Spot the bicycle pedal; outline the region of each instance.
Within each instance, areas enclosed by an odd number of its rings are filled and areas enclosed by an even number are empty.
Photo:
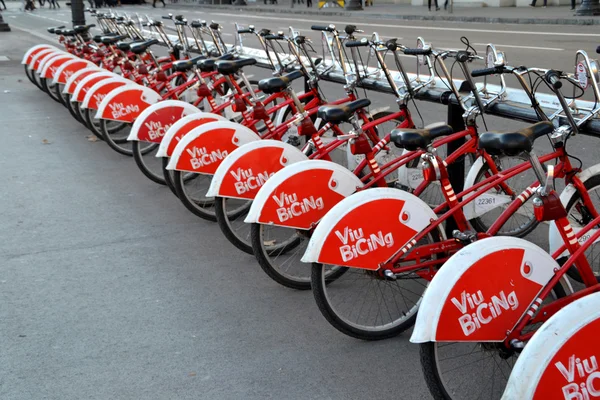
[[[466,231],[462,232],[458,230],[454,230],[452,233],[453,237],[457,240],[466,245],[475,242],[477,238],[477,232],[473,231]]]
[[[510,341],[510,343],[511,349],[518,353],[519,353],[524,349],[525,345],[525,343],[517,339],[514,339]]]

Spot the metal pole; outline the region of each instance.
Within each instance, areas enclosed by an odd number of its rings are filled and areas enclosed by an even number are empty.
[[[11,31],[10,27],[9,27],[8,23],[6,23],[3,19],[2,13],[0,13],[0,31],[4,31],[5,32]]]
[[[581,5],[576,11],[575,15],[580,16],[595,16],[600,15],[600,0],[583,0]]]
[[[455,193],[458,193],[462,191],[464,186],[465,170],[464,159],[450,164],[447,168],[449,176],[449,179]],[[463,110],[461,106],[449,102],[447,112],[448,110],[447,118],[448,124],[452,127],[454,132],[459,132],[464,130],[465,126],[463,118],[462,119]],[[447,144],[447,154],[450,154],[456,150],[465,143],[465,138],[454,140]],[[446,225],[445,229],[447,237],[452,237],[452,233],[457,227],[453,218],[449,218],[446,222]]]
[[[71,3],[72,16],[72,20],[73,26],[78,25],[85,25],[85,17],[84,12],[85,6],[84,8],[83,0],[72,0]]]

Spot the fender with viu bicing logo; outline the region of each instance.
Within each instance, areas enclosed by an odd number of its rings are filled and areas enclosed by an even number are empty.
[[[542,302],[537,296],[553,276],[555,270],[560,268],[556,261],[544,250],[532,243],[522,239],[511,237],[494,237],[479,240],[461,249],[446,261],[431,281],[422,299],[414,330],[410,340],[414,343],[443,341],[462,342],[466,341],[483,342],[502,342],[512,330],[525,313],[534,313]]]
[[[160,94],[150,88],[136,84],[119,87],[109,92],[99,105],[97,114],[95,116],[96,119],[101,119],[126,122],[132,122],[149,106],[161,100]]]
[[[193,105],[183,101],[177,100],[165,100],[151,105],[147,108],[138,116],[134,122],[127,140],[130,141],[140,141],[160,143],[167,130],[177,121],[188,115],[199,112],[199,109]]]
[[[237,148],[249,142],[260,140],[260,137],[250,129],[240,124],[229,121],[218,121],[205,124],[193,129],[179,141],[173,152],[166,169],[191,172],[201,174],[212,175],[223,160]]]
[[[600,328],[600,293],[593,293],[567,305],[546,321],[526,345],[515,364],[507,384],[502,400],[544,400],[551,399],[582,400],[600,397],[600,345],[597,339]]]
[[[317,160],[304,160],[291,165],[277,172],[268,180],[264,184],[257,193],[247,216],[244,222],[266,224],[305,230],[312,229],[326,214],[333,206],[363,186],[362,182],[349,170],[338,164],[329,161]]]
[[[370,270],[377,270],[382,262],[386,261],[396,252],[411,241],[414,236],[435,220],[436,216],[428,205],[416,196],[401,190],[390,188],[372,188],[354,194],[341,201],[329,211],[313,232],[302,261],[309,263],[317,263],[337,265]]]
[[[167,131],[161,141],[157,152],[156,157],[171,157],[172,153],[179,142],[182,138],[195,128],[210,122],[223,121],[227,121],[227,119],[219,115],[213,113],[201,112],[198,108],[197,112],[193,113],[182,118],[173,124]]]
[[[292,145],[276,140],[270,140],[266,139],[245,144],[232,152],[219,166],[216,171],[206,196],[211,198],[216,196],[243,199],[253,199],[267,180],[277,172],[286,167],[298,162],[309,159],[306,155]]]

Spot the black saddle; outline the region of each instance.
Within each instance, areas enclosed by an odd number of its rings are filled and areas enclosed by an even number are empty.
[[[223,75],[229,75],[237,73],[239,70],[245,66],[253,65],[257,63],[256,59],[250,58],[244,58],[246,59],[230,60],[221,60],[216,62],[216,68],[219,73]]]
[[[316,115],[326,122],[334,123],[335,124],[343,122],[348,122],[356,111],[365,107],[368,107],[372,102],[368,99],[359,99],[342,105],[320,106]]]
[[[516,131],[502,133],[494,132],[488,132],[484,133],[479,136],[479,148],[484,149],[490,154],[496,155],[505,154],[511,156],[517,155],[522,152],[528,152],[532,150],[535,139],[553,132],[554,128],[552,122],[544,121],[532,125],[526,128]]]
[[[139,43],[143,40],[139,39],[136,39],[136,40],[125,42],[118,42],[116,45],[117,48],[122,51],[126,52],[130,50],[131,45],[136,44],[134,43]]]
[[[55,34],[63,35],[64,36],[71,37],[75,36],[75,31],[71,29],[70,30],[64,29],[56,29],[55,32]]]
[[[258,88],[263,92],[267,94],[271,94],[280,92],[289,86],[292,81],[299,78],[303,76],[303,71],[298,70],[279,77],[274,77],[260,80],[258,84]]]
[[[195,66],[197,62],[201,60],[206,59],[206,56],[202,55],[201,55],[194,58],[186,60],[180,60],[173,62],[172,67],[174,71],[181,72],[185,72],[190,70]]]
[[[390,139],[397,147],[404,148],[410,151],[421,149],[426,149],[428,145],[432,143],[436,138],[449,135],[453,133],[453,129],[448,125],[444,123],[438,123],[427,126],[423,129],[395,129],[391,131]]]
[[[211,72],[215,70],[216,61],[221,60],[229,60],[233,59],[233,54],[228,53],[216,58],[208,58],[201,60],[197,62],[197,66],[200,70],[202,72]]]
[[[57,29],[60,29],[58,30],[65,28],[65,26],[60,26],[58,27],[53,27],[47,28],[47,31],[50,33],[54,34]]]
[[[109,45],[114,44],[122,40],[127,38],[128,37],[124,35],[120,35],[118,36],[102,36],[101,38],[101,42],[106,45]]]
[[[149,47],[160,42],[156,39],[152,39],[147,41],[139,43],[135,43],[130,46],[130,51],[135,54],[141,54],[145,52]]]
[[[73,27],[73,30],[78,34],[80,34],[88,32],[91,28],[96,26],[95,24],[92,24],[88,25],[77,25]]]

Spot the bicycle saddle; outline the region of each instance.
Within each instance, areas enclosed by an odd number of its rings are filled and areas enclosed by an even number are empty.
[[[303,76],[303,71],[297,70],[279,77],[274,77],[260,80],[258,84],[258,88],[262,91],[267,94],[271,94],[280,92],[289,86],[292,81],[299,78]]]
[[[81,34],[89,31],[91,28],[96,26],[95,24],[92,24],[88,25],[78,25],[74,26],[73,30],[78,34]]]
[[[120,50],[126,52],[130,50],[130,46],[133,44],[138,43],[141,41],[138,39],[136,40],[135,40],[127,42],[120,42],[116,43],[116,47]]]
[[[123,35],[119,35],[121,36],[102,36],[101,38],[101,42],[106,45],[108,45],[116,43],[119,41],[127,38],[127,36]]]
[[[505,154],[511,156],[517,155],[522,152],[528,152],[532,150],[535,139],[553,132],[554,128],[552,122],[544,121],[532,125],[521,130],[501,133],[497,132],[488,132],[484,133],[479,136],[479,148],[484,149],[490,154],[496,155]]]
[[[135,54],[139,54],[143,53],[151,46],[160,42],[156,39],[151,39],[149,40],[144,42],[132,44],[130,47],[130,51]]]
[[[173,62],[172,67],[174,71],[181,72],[185,72],[193,68],[196,63],[201,60],[206,59],[206,56],[202,55],[201,55],[194,58],[187,60],[181,60]]]
[[[410,151],[421,149],[426,149],[428,145],[432,143],[436,138],[449,135],[453,133],[453,129],[448,125],[442,122],[429,125],[422,129],[395,129],[391,131],[390,139],[397,147],[406,149]]]
[[[207,58],[198,62],[197,61],[197,66],[201,71],[202,72],[211,72],[215,70],[215,64],[217,60],[229,60],[233,59],[233,54],[228,53],[216,58]]]
[[[223,75],[229,75],[237,73],[239,70],[245,66],[253,65],[257,63],[256,59],[250,58],[244,58],[246,59],[230,60],[220,60],[216,62],[216,67],[217,71]]]
[[[372,102],[368,99],[360,99],[341,105],[320,106],[316,115],[325,122],[337,123],[348,122],[356,111],[365,107],[368,107]]]
[[[64,36],[71,36],[71,37],[75,35],[75,31],[71,29],[72,30],[55,30],[55,33],[62,34]]]

